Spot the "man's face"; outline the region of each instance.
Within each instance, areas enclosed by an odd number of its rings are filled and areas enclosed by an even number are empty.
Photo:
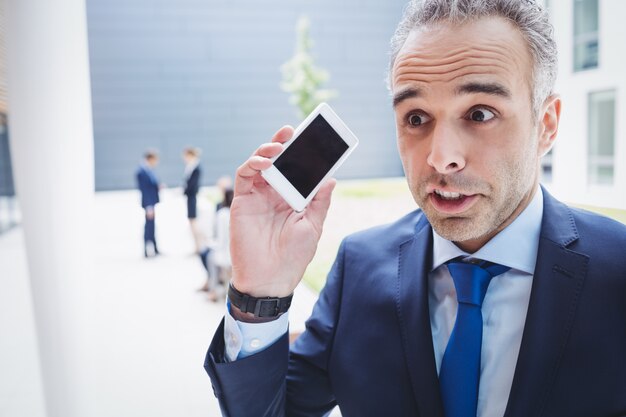
[[[531,55],[520,32],[504,19],[493,16],[460,26],[440,25],[412,31],[398,55],[392,73],[392,84],[399,151],[410,188],[415,200],[425,213],[437,233],[469,252],[474,252],[512,221],[530,203],[538,182],[539,158],[548,150],[555,135],[560,103],[557,98],[537,116],[532,112],[530,83],[532,66]]]
[[[153,168],[157,166],[159,161],[158,157],[157,156],[153,156],[148,158],[147,157],[147,162],[149,166]]]
[[[188,164],[195,160],[195,156],[193,154],[186,152],[184,152],[183,155],[183,159],[186,164]]]

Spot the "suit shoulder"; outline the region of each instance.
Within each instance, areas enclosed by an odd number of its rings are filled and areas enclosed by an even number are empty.
[[[614,269],[623,271],[626,266],[626,258],[624,255],[624,249],[626,246],[626,225],[607,217],[581,209],[571,208],[572,215],[575,223],[579,239],[573,243],[572,249],[586,254],[590,256],[594,263],[598,263],[604,265],[605,270],[608,274],[608,269]],[[615,272],[619,275],[623,272]]]
[[[617,241],[624,242],[626,241],[626,225],[603,215],[591,212],[586,210],[569,207],[572,213],[581,237],[586,236],[595,237],[599,239],[616,239]]]
[[[605,216],[579,209],[571,208],[571,212],[578,232],[578,239],[571,244],[568,248],[587,257],[587,277],[594,277],[590,282],[610,288],[616,293],[623,294],[626,284],[624,273],[626,262],[625,250],[626,246],[626,225]]]

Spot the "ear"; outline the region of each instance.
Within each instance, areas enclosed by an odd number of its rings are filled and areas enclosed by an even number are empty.
[[[541,157],[548,153],[554,144],[557,135],[560,118],[561,108],[561,101],[560,96],[554,94],[549,96],[543,104],[539,129],[539,141],[538,148],[539,156]]]

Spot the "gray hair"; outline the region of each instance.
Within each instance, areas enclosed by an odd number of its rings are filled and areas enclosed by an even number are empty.
[[[406,7],[402,20],[398,25],[391,41],[391,55],[388,78],[388,86],[391,90],[391,78],[394,64],[398,54],[409,34],[413,29],[439,22],[448,22],[454,24],[460,24],[484,17],[499,16],[508,20],[519,29],[527,43],[533,58],[533,67],[531,77],[532,96],[531,103],[536,115],[547,97],[552,93],[556,79],[558,62],[556,44],[553,38],[553,30],[547,11],[534,0],[412,0]]]

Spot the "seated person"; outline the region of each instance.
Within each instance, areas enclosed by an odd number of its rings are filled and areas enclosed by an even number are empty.
[[[229,228],[230,212],[230,208],[233,197],[233,189],[226,189],[224,193],[224,200],[221,204],[221,208],[217,210],[214,223],[214,237],[200,253],[200,258],[208,274],[206,285],[201,289],[208,292],[209,297],[212,301],[216,301],[225,294],[225,282],[229,280],[231,263],[229,246],[230,246]]]

